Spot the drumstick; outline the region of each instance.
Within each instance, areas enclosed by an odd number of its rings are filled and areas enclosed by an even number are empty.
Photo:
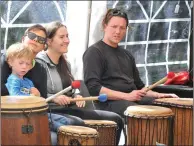
[[[164,83],[164,82],[168,80],[166,79],[172,78],[176,75],[175,74],[174,72],[169,72],[166,77],[165,77],[153,84],[147,87],[146,91],[145,89],[146,92],[154,88],[160,84]]]
[[[51,96],[46,99],[46,102],[48,102],[55,98],[56,97],[65,93],[66,93],[72,89],[75,89],[80,88],[80,82],[78,81],[73,81],[71,85],[72,86],[70,86],[66,88]]]
[[[98,100],[101,102],[103,102],[107,101],[107,95],[106,94],[102,94],[99,96],[92,96],[94,97],[90,96],[92,97],[77,98],[70,99],[70,102],[85,101],[89,101]]]

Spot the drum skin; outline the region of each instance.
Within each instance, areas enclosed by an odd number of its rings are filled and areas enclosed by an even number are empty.
[[[192,146],[193,144],[193,98],[163,98],[159,99],[156,99],[154,104],[166,107],[171,108],[175,115],[174,125],[174,129],[173,133],[174,137],[174,145],[178,145],[183,146],[183,145]]]
[[[5,96],[1,97],[1,139],[2,145],[51,145],[51,141],[49,127],[47,112],[48,107],[44,99],[45,98],[31,96],[27,97],[21,96],[22,97],[12,96]]]
[[[116,145],[116,131],[117,125],[114,121],[102,120],[84,120],[85,124],[92,128],[96,129],[98,131],[99,135],[99,145]]]
[[[124,113],[125,115],[125,119],[127,122],[127,145],[155,145],[158,143],[164,144],[169,146],[173,145],[172,135],[173,129],[173,122],[174,116],[171,109],[157,106],[137,105],[136,106],[132,106],[128,107]]]
[[[87,127],[77,126],[61,126],[59,128],[57,136],[58,140],[58,145],[62,145],[79,146],[83,146],[81,145],[88,146],[94,146],[98,145],[98,133],[95,129]]]

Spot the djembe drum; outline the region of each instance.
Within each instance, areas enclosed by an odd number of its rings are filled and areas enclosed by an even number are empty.
[[[192,145],[193,143],[193,99],[191,98],[161,98],[155,100],[155,104],[171,108],[175,115],[174,130],[174,145]]]
[[[96,129],[98,131],[99,135],[99,145],[116,145],[116,131],[117,125],[114,121],[102,120],[84,120],[85,124],[92,128]]]
[[[87,145],[88,146],[94,146],[98,144],[98,133],[95,129],[87,127],[77,126],[60,126],[58,132],[57,137],[58,141],[58,145],[62,145],[77,146]]]
[[[44,98],[32,96],[2,96],[1,99],[1,135],[2,145],[50,145],[51,143],[48,118],[47,113],[48,106]]]
[[[173,145],[172,135],[173,131],[173,120],[174,116],[172,110],[168,108],[156,106],[140,105],[135,105],[137,106],[132,106],[128,107],[124,113],[125,115],[125,119],[127,123],[127,145],[155,145],[158,143],[160,143],[171,146]]]

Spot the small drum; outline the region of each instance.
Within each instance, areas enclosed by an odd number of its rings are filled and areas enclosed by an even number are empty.
[[[32,96],[2,96],[1,99],[1,137],[2,145],[50,145],[51,143],[50,133],[49,128],[49,123],[47,113],[48,106],[44,98]]]
[[[63,145],[76,146],[89,145],[87,146],[97,145],[98,143],[98,133],[95,129],[86,127],[78,126],[61,126],[59,128],[57,136],[58,140],[58,145]]]
[[[116,145],[116,135],[117,125],[114,121],[100,120],[84,120],[85,124],[92,128],[96,129],[98,131],[99,135],[99,145]]]
[[[168,108],[156,106],[142,105],[135,105],[137,106],[132,106],[128,107],[124,113],[126,122],[127,122],[127,145],[156,145],[157,143],[164,144],[170,146],[174,145],[173,144],[172,136],[173,130],[173,122],[174,116],[172,110]]]
[[[155,104],[168,107],[172,109],[172,110],[175,114],[174,131],[174,145],[192,145],[193,143],[193,99],[191,98],[160,98],[162,99],[157,99],[155,100]]]

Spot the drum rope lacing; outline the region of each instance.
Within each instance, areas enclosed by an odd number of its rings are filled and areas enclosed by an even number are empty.
[[[114,128],[114,132],[112,133],[111,131],[111,134],[109,130],[109,135],[110,135],[115,138],[113,139],[115,140],[111,141],[111,145],[115,145],[116,143],[116,131],[120,128],[116,125],[118,124],[110,124],[112,125],[104,124],[88,124],[89,126],[90,127],[95,129],[100,132],[100,130],[102,134],[103,130],[100,128]],[[106,143],[108,143],[107,141]]]
[[[23,110],[22,108],[23,113],[27,120],[27,127],[28,125],[27,129],[28,131],[27,132],[29,137],[30,134],[29,127],[31,123],[30,120],[30,116],[32,112],[32,108],[30,111],[31,112],[25,112],[24,108]]]
[[[62,131],[58,130],[57,135],[63,134],[69,136],[73,136],[71,137],[75,136],[73,137],[78,137],[78,139],[74,138],[75,139],[70,139],[69,143],[69,145],[71,141],[76,140],[76,142],[79,142],[78,144],[80,144],[80,146],[82,146],[84,143],[85,141],[86,146],[88,144],[88,140],[91,138],[93,138],[97,141],[96,142],[99,142],[97,140],[98,138],[98,134],[88,134],[90,135],[86,134],[81,134],[70,132]],[[59,135],[57,138],[58,140],[57,141],[59,142]],[[63,142],[65,140],[64,136],[63,138]],[[80,142],[79,141],[80,139]]]
[[[143,117],[133,115],[132,114],[130,118],[135,119],[140,119],[136,122],[138,122],[137,129],[140,129],[137,131],[142,131],[142,120],[146,120],[145,127],[145,128],[148,133],[149,138],[147,139],[149,139],[149,143],[152,144],[154,140],[154,135],[157,134],[156,138],[157,137],[159,138],[158,141],[162,141],[161,140],[165,141],[167,140],[167,136],[164,136],[162,140],[161,137],[161,136],[166,134],[168,133],[168,136],[172,134],[167,132],[168,129],[172,129],[172,124],[171,124],[174,119],[174,115],[169,116],[165,116],[155,117],[154,116],[150,117],[145,116]],[[150,135],[150,131],[148,130],[150,127],[150,123],[151,121],[149,120],[154,120],[154,124],[153,127],[158,127],[158,123],[161,118],[162,120],[160,131],[154,131],[158,129],[157,128],[153,128],[152,136]],[[137,145],[138,141],[142,141],[144,145],[146,142],[146,138],[145,136],[143,141],[143,139],[137,139],[139,138],[137,135],[136,141],[134,138],[134,141]],[[129,124],[128,117],[125,117],[125,120],[127,124],[128,125],[134,125],[133,121],[134,123],[135,121],[133,120],[129,123],[131,124]],[[165,118],[167,120],[168,118],[167,127],[170,127],[165,129],[164,130],[165,125],[164,122]],[[168,141],[169,144],[172,144],[172,140],[170,138]],[[131,131],[132,134],[133,132],[133,127],[130,127]],[[130,139],[133,139],[133,136],[131,135]],[[129,127],[127,126],[126,131]]]

